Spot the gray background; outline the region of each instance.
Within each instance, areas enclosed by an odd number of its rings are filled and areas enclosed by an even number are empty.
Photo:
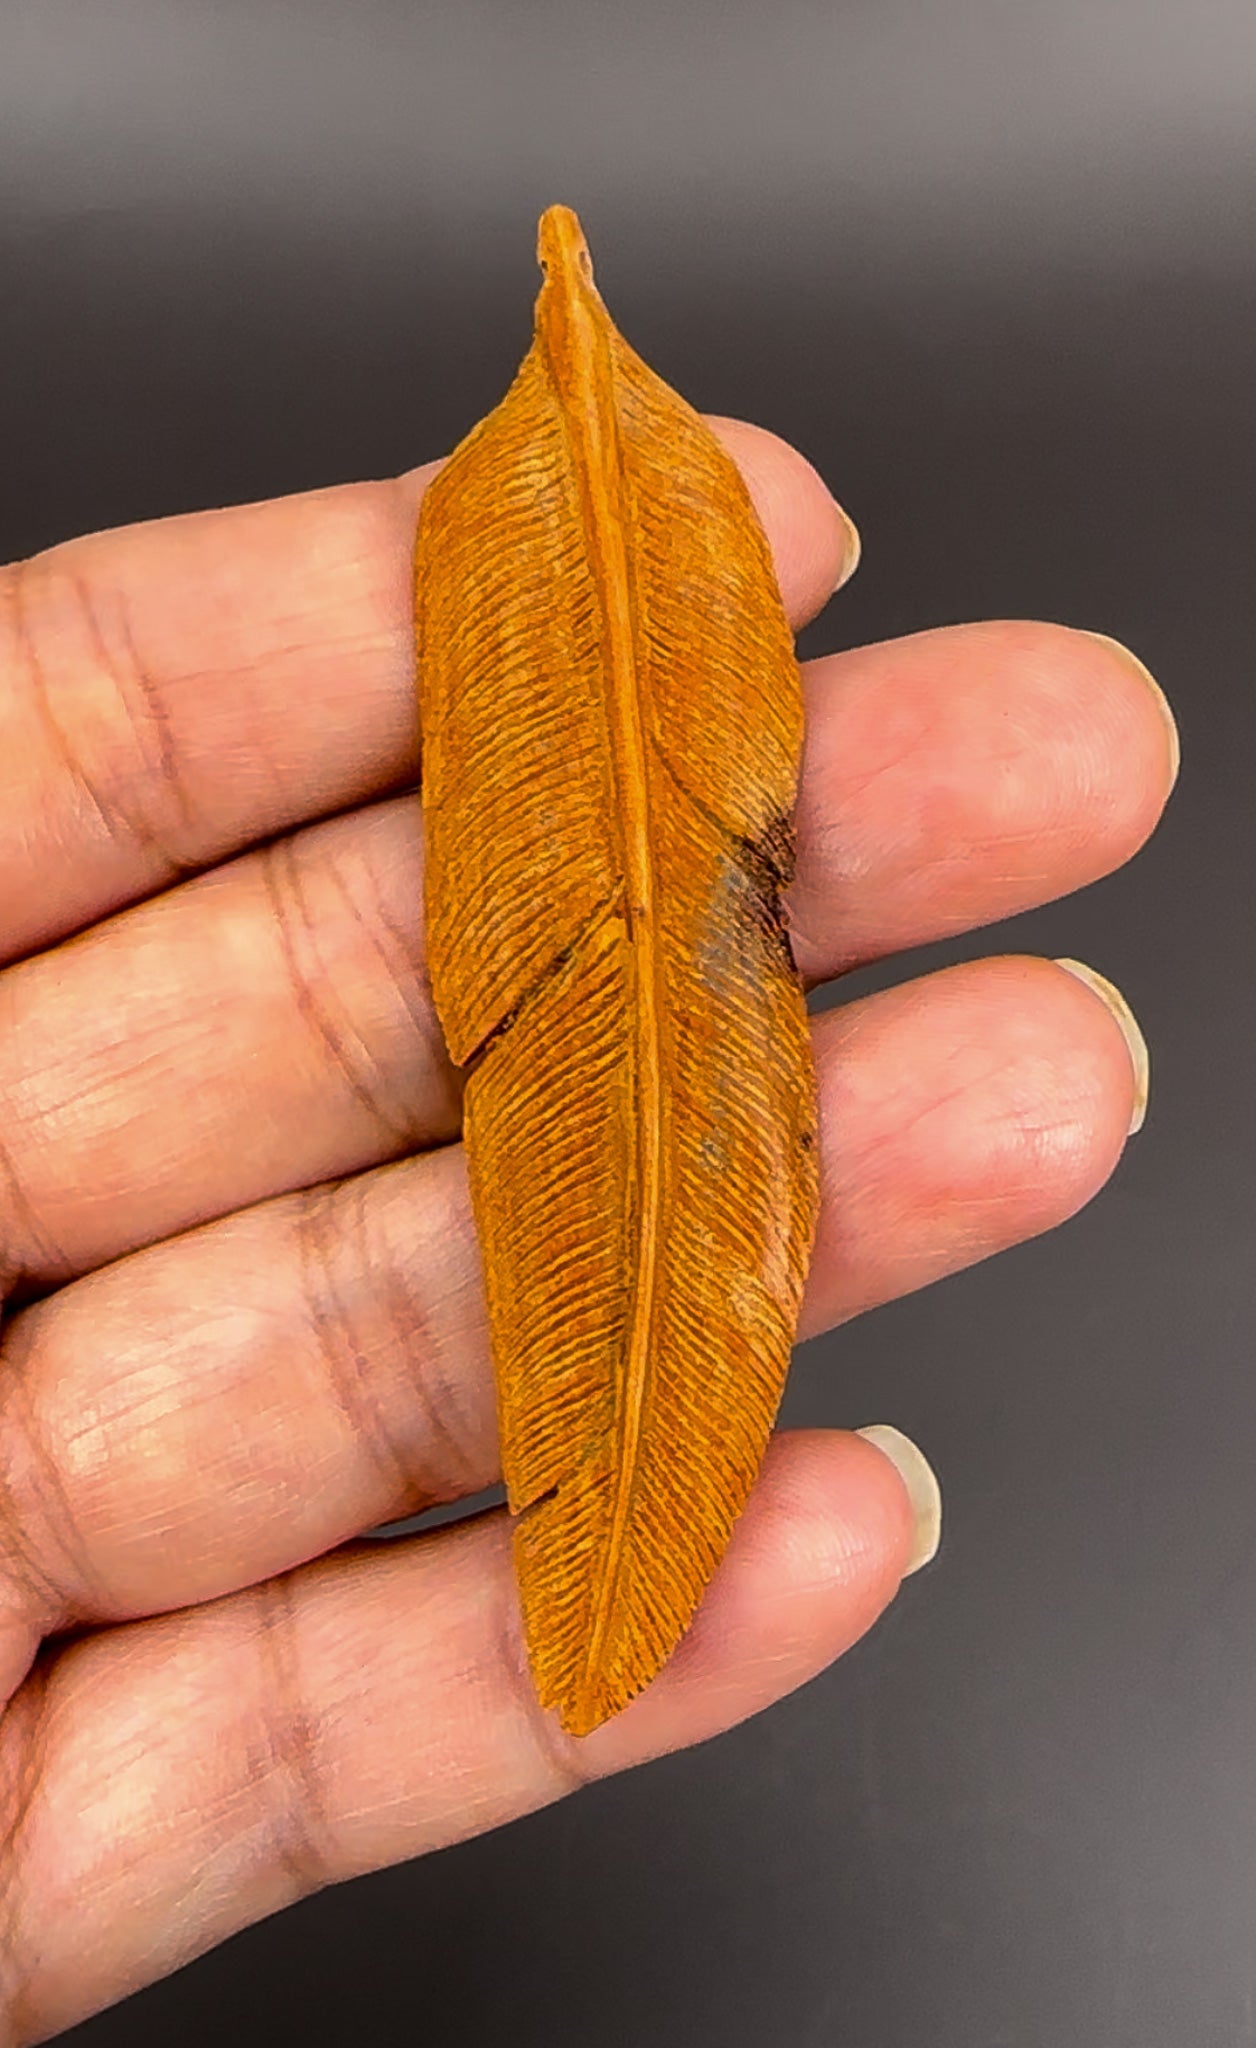
[[[1256,2039],[1256,1285],[1251,1276],[1252,777],[1256,506],[1256,11],[1249,0],[656,0],[456,0],[456,4],[0,0],[0,548],[6,556],[103,524],[385,472],[445,451],[500,395],[529,339],[536,213],[557,198],[581,211],[607,300],[634,346],[701,408],[755,417],[799,443],[852,508],[866,540],[860,575],[803,642],[806,653],[980,615],[1041,615],[1125,638],[1160,676],[1180,713],[1185,767],[1164,826],[1128,870],[1055,907],[857,978],[857,989],[990,949],[1066,952],[1097,964],[1127,991],[1152,1044],[1151,1114],[1105,1193],[1061,1231],[811,1344],[795,1364],[787,1420],[901,1424],[937,1462],[949,1514],[943,1554],[843,1664],[742,1730],[471,1844],[326,1895],[241,1937],[75,2035],[92,2047],[245,2037],[595,2048],[916,2048],[1230,2048]]]

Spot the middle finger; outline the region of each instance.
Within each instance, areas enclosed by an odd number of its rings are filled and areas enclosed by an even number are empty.
[[[315,826],[123,913],[78,939],[0,974],[0,1236],[12,1273],[44,1287],[193,1224],[456,1136],[460,1097],[426,987],[421,931],[422,851],[419,805],[407,797]],[[790,899],[799,964],[809,979],[1045,901],[1107,872],[1130,856],[1154,825],[1172,778],[1170,733],[1156,698],[1130,657],[1085,633],[1019,622],[946,629],[809,663],[807,753],[799,810],[799,874]]]

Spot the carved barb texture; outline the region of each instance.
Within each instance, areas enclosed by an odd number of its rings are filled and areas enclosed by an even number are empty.
[[[689,1624],[757,1474],[780,1400],[814,1228],[817,1193],[815,1092],[806,1015],[779,904],[793,867],[792,815],[802,738],[801,677],[767,545],[738,469],[697,413],[652,372],[617,332],[600,298],[576,214],[554,205],[540,219],[534,340],[505,398],[462,442],[428,488],[419,520],[416,577],[429,966],[434,999],[452,1057],[466,1071],[464,1141],[486,1285],[503,1461],[529,1660],[540,1703],[581,1735],[623,1708],[661,1669]]]

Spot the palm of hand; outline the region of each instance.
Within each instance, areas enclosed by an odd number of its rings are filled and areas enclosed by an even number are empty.
[[[870,1442],[843,1431],[782,1433],[698,1620],[665,1674],[627,1713],[577,1744],[536,1712],[517,1628],[506,1521],[500,1513],[385,1546],[357,1539],[380,1523],[489,1486],[497,1475],[491,1373],[458,1129],[459,1093],[425,989],[410,623],[410,548],[427,468],[404,478],[91,536],[0,574],[0,958],[0,1282],[11,1297],[0,1365],[0,1978],[0,2044],[52,2034],[307,1891],[499,1823],[590,1778],[716,1733],[817,1673],[873,1623],[911,1563],[911,1511],[896,1471]],[[1119,866],[1152,830],[1173,779],[1172,730],[1138,666],[1111,645],[1059,627],[1006,622],[944,630],[812,662],[793,921],[799,963],[809,980],[1045,901]],[[801,1332],[808,1335],[1058,1222],[1091,1196],[1116,1164],[1137,1086],[1113,1016],[1080,982],[1049,962],[1004,956],[928,976],[816,1019],[825,1200]],[[794,624],[814,616],[852,560],[849,533],[808,464],[768,434],[719,421],[759,504]]]

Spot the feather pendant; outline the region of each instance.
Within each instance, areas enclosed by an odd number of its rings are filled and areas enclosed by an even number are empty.
[[[738,469],[698,414],[650,370],[617,332],[600,298],[576,214],[554,205],[540,218],[535,338],[505,398],[456,448],[423,499],[415,554],[429,972],[451,1058],[466,1071],[463,1135],[486,1285],[502,1453],[529,1660],[540,1703],[581,1735],[617,1712],[661,1669],[688,1625],[754,1482],[780,1401],[814,1229],[817,1195],[815,1091],[805,1006],[779,904],[793,867],[792,811],[803,734],[800,676],[767,544]]]

